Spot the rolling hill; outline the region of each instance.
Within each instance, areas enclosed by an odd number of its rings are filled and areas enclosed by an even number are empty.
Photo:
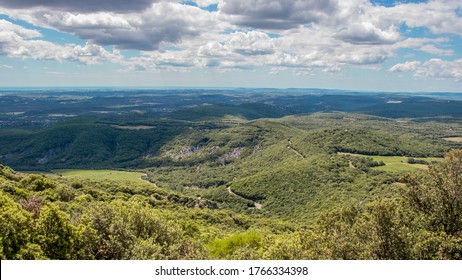
[[[141,259],[264,258],[275,259],[317,258],[370,259],[425,258],[459,258],[459,220],[440,215],[431,205],[459,210],[444,202],[435,178],[444,178],[451,188],[460,183],[446,177],[454,173],[443,171],[456,166],[462,142],[452,140],[462,137],[460,114],[461,101],[402,94],[305,93],[296,91],[264,93],[260,90],[199,92],[150,94],[146,92],[109,94],[104,92],[95,93],[49,94],[49,100],[35,96],[0,96],[11,108],[3,107],[0,113],[0,156],[1,258],[28,259]],[[418,164],[420,168],[394,169],[386,165],[391,158],[407,159],[407,165]],[[66,242],[58,246],[54,233]],[[43,230],[46,224],[54,226],[53,230]],[[456,190],[452,201],[458,201]]]

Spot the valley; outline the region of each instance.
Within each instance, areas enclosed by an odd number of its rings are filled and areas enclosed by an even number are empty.
[[[284,258],[336,259],[455,258],[458,246],[459,221],[455,222],[456,235],[448,229],[442,233],[433,209],[423,211],[412,199],[433,199],[423,196],[425,188],[414,191],[439,176],[447,176],[443,169],[456,165],[462,144],[456,135],[462,135],[462,103],[457,94],[446,100],[450,94],[363,93],[320,90],[244,89],[190,90],[65,91],[9,92],[0,96],[0,145],[2,207],[14,214],[3,220],[13,227],[32,228],[43,222],[42,212],[57,215],[72,233],[62,255],[53,255],[53,250],[40,243],[49,237],[29,232],[20,240],[2,245],[6,258],[77,258],[120,259],[129,258],[184,259],[221,258],[225,259]],[[398,230],[389,236],[380,236],[384,216]],[[392,242],[392,246],[377,253],[376,242]],[[364,231],[367,227],[377,230],[367,237]],[[417,239],[426,244],[417,249]],[[12,233],[4,232],[3,236],[10,238]],[[77,244],[88,244],[79,250]]]

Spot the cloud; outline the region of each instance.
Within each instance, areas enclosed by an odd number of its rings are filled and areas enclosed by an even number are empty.
[[[124,61],[122,57],[118,51],[109,52],[101,46],[94,44],[87,43],[83,47],[79,45],[73,46],[73,53],[72,57],[73,57],[81,62],[88,64],[97,64],[102,61],[107,61],[115,63],[123,63]]]
[[[0,54],[16,57],[37,59],[70,60],[88,64],[94,64],[108,61],[121,64],[125,70],[140,71],[160,69],[172,70],[209,67],[221,70],[267,67],[278,71],[290,69],[297,73],[311,74],[315,70],[330,72],[340,71],[346,66],[365,67],[373,69],[390,58],[399,59],[400,49],[410,53],[416,50],[447,58],[456,54],[457,40],[447,34],[462,34],[462,17],[456,13],[461,6],[457,0],[431,1],[424,3],[397,3],[390,7],[375,5],[366,0],[328,0],[324,1],[310,0],[193,0],[199,7],[181,0],[89,1],[26,0],[22,1],[0,0],[0,13],[36,26],[38,30],[22,27],[5,20],[0,20]],[[74,35],[88,43],[80,46],[74,44],[62,45],[49,41],[38,31],[47,28]],[[404,63],[395,65],[394,71],[417,71],[426,67],[424,62],[417,63],[415,70],[403,70],[413,65]],[[413,28],[424,27],[430,36],[413,37]],[[122,57],[120,50],[135,50],[128,59]],[[201,8],[218,3],[218,11],[206,11]],[[434,69],[438,63],[430,63]],[[439,65],[453,67],[449,63]]]
[[[330,0],[319,1],[315,0],[297,0],[293,1],[279,0],[223,0],[219,5],[219,11],[224,15],[226,19],[237,25],[247,27],[263,29],[290,29],[302,25],[319,22],[330,17],[336,11],[337,7],[336,1]]]
[[[147,69],[154,69],[160,66],[165,66],[167,61],[169,66],[190,67],[212,67],[220,69],[251,69],[268,66],[274,69],[291,69],[297,72],[319,70],[327,72],[339,72],[344,65],[371,65],[379,63],[394,55],[389,46],[373,48],[367,45],[355,45],[343,42],[331,37],[325,38],[320,30],[302,29],[282,37],[271,38],[267,33],[259,31],[237,32],[225,34],[206,40],[202,37],[196,38],[196,43],[190,45],[190,42],[181,44],[181,50],[160,52],[156,51],[150,52],[143,52],[143,58],[130,61]]]
[[[1,19],[0,20],[0,30],[3,34],[3,36],[8,35],[5,33],[7,33],[11,36],[17,35],[25,39],[29,39],[41,37],[42,36],[40,32],[36,30],[27,29],[21,26],[17,25],[14,24],[8,21]]]
[[[87,40],[93,44],[114,46],[119,49],[152,50],[158,49],[162,43],[177,43],[188,37],[193,37],[205,32],[216,32],[220,24],[216,19],[216,15],[192,6],[166,2],[160,2],[153,4],[141,12],[137,13],[127,13],[99,12],[79,13],[63,11],[48,11],[39,9],[26,12],[22,11],[10,11],[10,16],[22,18],[36,25],[54,29],[76,35],[79,39]]]
[[[1,54],[13,57],[27,57],[31,56],[40,59],[47,59],[53,57],[57,58],[59,55],[54,45],[46,41],[40,40],[32,40],[42,36],[42,34],[36,30],[27,29],[23,27],[4,20],[0,20],[0,54]]]
[[[34,0],[0,0],[0,5],[7,8],[18,9],[45,8],[57,9],[62,11],[85,12],[105,11],[120,12],[131,12],[144,10],[151,6],[152,3],[160,1],[152,0],[96,0],[98,1],[90,0]]]
[[[458,13],[462,6],[460,0],[430,0],[426,3],[416,3],[400,4],[388,9],[382,9],[382,16],[388,17],[392,21],[404,23],[410,28],[423,27],[428,28],[433,34],[454,34],[462,36],[462,18]]]
[[[132,58],[129,62],[130,66],[129,69],[135,69],[140,66],[144,69],[157,69],[159,68],[173,70],[177,68],[185,69],[195,67],[203,68],[210,67],[222,69],[227,69],[234,68],[239,69],[264,66],[278,48],[274,44],[274,39],[269,37],[266,33],[258,31],[251,31],[247,32],[236,32],[229,34],[220,34],[216,36],[201,36],[185,43],[178,44],[179,48],[172,50],[143,52],[141,57]]]
[[[354,44],[391,44],[396,42],[399,40],[400,36],[397,30],[396,26],[390,26],[387,30],[383,30],[377,27],[370,22],[362,22],[360,23],[356,23],[339,31],[335,36],[339,39]]]
[[[400,41],[394,44],[394,50],[403,49],[410,49],[422,51],[431,54],[439,56],[450,56],[454,54],[454,50],[447,48],[450,47],[450,40],[445,37],[438,38],[407,38]]]
[[[105,50],[103,47],[92,44],[86,44],[85,46],[71,45],[58,45],[44,40],[36,39],[42,37],[42,34],[36,30],[27,29],[18,25],[12,23],[5,20],[0,20],[0,53],[9,57],[28,58],[40,60],[50,60],[63,61],[68,60],[81,62],[87,64],[95,64],[102,60],[117,62],[121,61],[119,53],[111,53]]]
[[[242,32],[236,32],[232,34],[227,42],[222,46],[227,48],[233,52],[245,56],[249,56],[264,55],[273,54],[275,51],[275,46],[272,39],[265,33],[257,31],[251,31],[246,33]]]
[[[391,72],[402,72],[415,71],[422,63],[418,61],[408,61],[408,62],[396,64],[388,70]]]
[[[457,60],[453,61],[448,61],[436,58],[424,62],[418,61],[409,61],[404,63],[396,64],[388,70],[391,72],[413,72],[415,77],[449,78],[458,81],[462,81],[462,59]]]
[[[454,53],[454,51],[450,49],[443,49],[438,47],[433,44],[425,44],[418,48],[417,49],[425,52],[431,54],[443,56],[452,56]]]

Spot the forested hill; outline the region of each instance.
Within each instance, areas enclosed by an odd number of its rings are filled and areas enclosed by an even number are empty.
[[[399,120],[339,112],[289,116],[281,118],[250,120],[235,118],[213,119],[206,121],[189,121],[169,119],[115,120],[110,121],[98,118],[71,119],[36,130],[2,130],[0,140],[1,162],[20,170],[89,169],[128,169],[143,170],[150,180],[162,188],[202,197],[218,202],[221,207],[245,212],[256,203],[263,206],[259,211],[262,215],[300,219],[311,219],[317,217],[322,211],[334,209],[343,203],[369,201],[377,197],[391,195],[400,177],[399,173],[381,171],[376,168],[384,159],[373,160],[372,156],[403,156],[401,169],[419,171],[418,165],[407,164],[408,158],[419,158],[427,163],[443,156],[446,151],[462,146],[459,142],[445,140],[447,136],[462,135],[462,128],[456,123],[420,122],[413,120]],[[351,156],[347,153],[370,156],[366,157]],[[385,166],[391,168],[396,165]]]
[[[161,259],[256,258],[295,259],[299,258],[392,259],[461,258],[460,229],[460,163],[462,143],[462,100],[444,95],[391,94],[279,91],[270,92],[237,90],[228,92],[123,92],[11,93],[0,95],[0,124],[1,259]]]
[[[0,129],[0,162],[21,170],[47,170],[59,168],[137,168],[173,164],[177,165],[179,156],[185,159],[181,162],[199,160],[197,150],[205,148],[210,150],[207,157],[202,157],[202,161],[215,162],[236,148],[244,149],[248,153],[257,146],[276,141],[287,141],[292,137],[294,145],[304,149],[310,149],[315,146],[320,150],[329,153],[344,151],[373,155],[434,156],[442,156],[445,150],[460,147],[458,143],[444,140],[445,137],[462,135],[461,126],[456,122],[444,123],[432,121],[423,122],[419,119],[391,119],[374,117],[366,115],[339,113],[314,113],[316,114],[290,116],[278,119],[267,119],[250,121],[236,117],[228,117],[203,121],[188,121],[172,119],[152,119],[148,116],[141,118],[137,114],[116,118],[110,121],[99,117],[70,119],[41,128],[34,129],[26,128]],[[203,118],[207,117],[207,110],[203,109]],[[181,149],[185,155],[180,154]]]
[[[5,166],[0,166],[0,259],[216,259],[432,259],[462,259],[462,151],[456,150],[447,154],[444,162],[434,165],[427,172],[404,177],[402,193],[390,199],[379,199],[363,204],[346,204],[336,211],[327,211],[312,223],[291,223],[274,218],[268,219],[262,217],[236,213],[229,210],[217,209],[200,198],[192,199],[149,185],[130,184],[126,182],[111,182],[72,180],[33,174],[20,174]]]

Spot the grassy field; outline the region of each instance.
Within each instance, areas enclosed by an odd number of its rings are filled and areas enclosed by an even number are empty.
[[[407,171],[411,171],[421,169],[428,169],[428,165],[422,164],[409,164],[404,161],[404,162],[399,161],[401,162],[394,162],[386,163],[384,166],[374,167],[374,169],[385,171],[394,172]]]
[[[442,139],[453,142],[462,142],[462,137],[449,137],[445,138]]]
[[[90,179],[93,180],[103,180],[124,181],[128,181],[140,183],[140,182],[144,182],[148,183],[147,181],[140,179],[147,174],[140,172],[133,172],[113,170],[89,170],[67,169],[63,169],[61,170],[53,170],[53,173],[68,178]]]
[[[370,156],[358,154],[346,153],[339,153],[339,154],[356,156],[371,157],[374,161],[378,162],[382,162],[386,165],[382,166],[374,167],[374,169],[393,172],[408,171],[412,171],[422,169],[428,169],[428,165],[424,164],[408,164],[408,157],[398,156]],[[430,163],[435,161],[438,162],[443,161],[443,158],[430,157],[426,158],[419,157],[413,159],[420,160],[424,160]]]

